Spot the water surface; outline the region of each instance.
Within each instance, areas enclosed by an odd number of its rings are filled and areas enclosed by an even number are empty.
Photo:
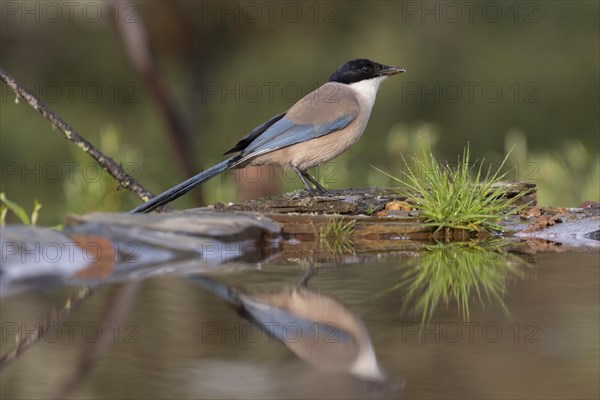
[[[481,300],[474,289],[467,293],[468,321],[463,308],[451,299],[448,305],[441,301],[427,319],[405,280],[411,271],[422,271],[422,256],[383,257],[384,263],[321,265],[307,286],[340,301],[362,320],[369,333],[377,359],[387,378],[385,384],[370,382],[345,374],[324,372],[307,363],[242,317],[221,298],[177,275],[158,276],[131,283],[113,283],[100,287],[75,310],[71,316],[48,331],[48,337],[34,345],[0,373],[2,398],[55,398],[58,394],[73,398],[491,398],[599,398],[600,255],[566,252],[562,253],[539,253],[522,264],[507,256],[508,265],[514,268],[492,278],[505,283],[505,293],[496,298],[482,293]],[[14,346],[16,337],[34,331],[35,323],[51,313],[51,308],[61,309],[68,297],[75,298],[79,288],[63,288],[23,292],[3,299],[0,306],[2,327],[2,355]],[[257,269],[211,276],[229,285],[260,290],[274,290],[286,285],[295,285],[307,267],[295,265],[264,265]],[[474,256],[466,261],[478,262]]]

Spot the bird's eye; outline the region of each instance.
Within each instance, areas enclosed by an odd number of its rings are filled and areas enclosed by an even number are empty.
[[[362,70],[364,73],[368,73],[371,72],[371,67],[369,66],[364,66],[363,65]]]

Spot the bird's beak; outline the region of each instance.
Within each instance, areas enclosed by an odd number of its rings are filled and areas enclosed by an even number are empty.
[[[393,66],[386,66],[381,70],[379,72],[379,76],[389,76],[394,75],[405,72],[405,69],[401,67]]]

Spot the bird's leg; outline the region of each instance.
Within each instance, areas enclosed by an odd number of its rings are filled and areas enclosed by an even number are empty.
[[[328,192],[317,180],[305,171],[304,171],[302,172],[301,172],[304,176],[306,178],[315,185],[316,189],[323,194],[327,194]]]
[[[293,165],[291,166],[295,173],[298,175],[305,186],[306,190],[312,195],[310,196],[316,196],[316,194],[313,188],[310,184],[306,177],[304,175],[303,171],[300,170],[297,166]]]
[[[309,265],[309,267],[305,272],[303,276],[298,282],[296,285],[296,288],[303,287],[307,287],[308,282],[317,271],[314,267],[314,264],[312,260]]]

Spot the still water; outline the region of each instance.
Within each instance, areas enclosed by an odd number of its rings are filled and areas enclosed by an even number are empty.
[[[2,355],[14,347],[17,337],[35,332],[36,322],[63,308],[68,298],[85,297],[69,317],[52,325],[44,338],[30,347],[0,373],[1,398],[249,398],[442,398],[510,399],[517,398],[590,399],[599,397],[600,255],[574,252],[540,253],[527,258],[486,253],[474,255],[466,251],[470,256],[462,259],[452,252],[427,259],[427,255],[385,257],[379,262],[315,265],[316,272],[309,278],[306,298],[314,302],[314,309],[334,311],[330,321],[335,329],[310,338],[314,341],[334,344],[309,347],[309,351],[285,345],[257,327],[257,313],[265,310],[258,305],[245,314],[235,311],[241,302],[252,302],[261,295],[224,300],[233,293],[225,290],[219,295],[182,276],[166,275],[99,286],[90,296],[74,287],[23,292],[1,299]],[[233,273],[210,275],[214,281],[252,293],[289,293],[281,288],[293,288],[306,273],[307,266],[267,264]],[[366,327],[381,379],[365,378],[344,370],[350,351],[331,349],[352,334],[353,327]],[[264,317],[296,326],[307,319],[271,314]],[[287,330],[288,339],[298,342],[298,331]],[[460,267],[462,272],[448,275],[448,269]],[[336,319],[345,314],[346,322]],[[369,347],[368,338],[361,345]]]

